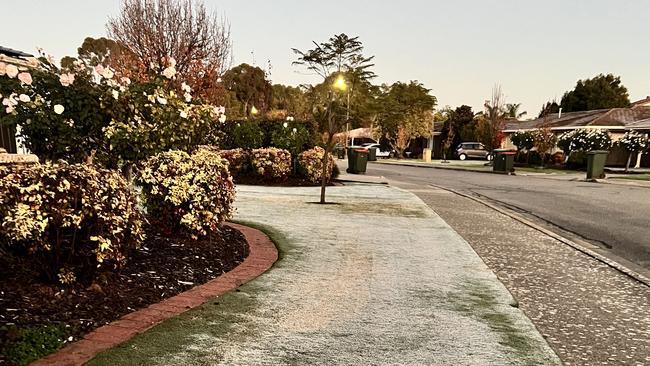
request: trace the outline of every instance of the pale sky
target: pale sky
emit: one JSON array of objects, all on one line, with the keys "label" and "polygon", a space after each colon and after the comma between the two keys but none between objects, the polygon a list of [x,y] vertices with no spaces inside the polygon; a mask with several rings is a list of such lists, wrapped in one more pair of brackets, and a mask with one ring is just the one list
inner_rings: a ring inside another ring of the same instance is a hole
[{"label": "pale sky", "polygon": [[[299,72],[291,63],[295,58],[290,48],[308,49],[312,40],[325,42],[332,34],[343,33],[361,38],[367,55],[375,55],[377,83],[418,80],[426,85],[438,99],[440,106],[468,104],[478,111],[496,83],[501,83],[507,102],[523,104],[530,117],[536,115],[547,100],[561,97],[564,91],[571,89],[577,80],[605,73],[620,75],[633,101],[650,95],[650,49],[648,36],[650,17],[649,0],[493,0],[371,1],[205,0],[206,4],[230,21],[234,48],[234,65],[245,62],[265,68],[268,60],[272,63],[272,82],[294,85],[312,82],[314,78]],[[0,45],[33,53],[38,45],[58,58],[73,54],[86,36],[104,36],[106,19],[118,13],[120,0],[0,0],[3,15],[0,24]]]}]

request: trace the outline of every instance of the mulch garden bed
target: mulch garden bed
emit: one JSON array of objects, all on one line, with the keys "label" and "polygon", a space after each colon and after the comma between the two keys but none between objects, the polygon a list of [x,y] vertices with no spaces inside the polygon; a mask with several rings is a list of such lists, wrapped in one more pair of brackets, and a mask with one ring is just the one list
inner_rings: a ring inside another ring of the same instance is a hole
[{"label": "mulch garden bed", "polygon": [[223,227],[220,232],[203,239],[195,240],[183,237],[164,237],[150,228],[144,245],[132,255],[124,268],[118,273],[107,272],[100,274],[91,286],[80,285],[63,287],[40,282],[28,263],[6,255],[0,255],[0,365],[10,365],[21,359],[28,359],[35,346],[53,351],[64,344],[78,339],[91,330],[115,320],[128,313],[176,295],[197,285],[205,283],[234,268],[248,256],[250,250],[242,233],[229,227]]}]

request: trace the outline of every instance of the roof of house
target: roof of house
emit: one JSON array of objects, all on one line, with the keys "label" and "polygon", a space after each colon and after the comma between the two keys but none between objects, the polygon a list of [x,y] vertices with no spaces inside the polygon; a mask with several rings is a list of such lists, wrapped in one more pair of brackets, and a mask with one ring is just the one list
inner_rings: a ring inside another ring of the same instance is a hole
[{"label": "roof of house", "polygon": [[650,96],[647,96],[646,98],[636,101],[630,104],[634,107],[635,106],[649,106],[650,104]]},{"label": "roof of house", "polygon": [[626,129],[633,130],[650,130],[650,118],[642,120],[631,123],[626,126]]},{"label": "roof of house", "polygon": [[0,47],[0,54],[3,54],[12,57],[21,58],[34,57],[33,55],[20,51],[5,47],[1,46]]},{"label": "roof of house", "polygon": [[567,130],[581,128],[595,128],[624,129],[630,124],[650,118],[650,107],[637,106],[630,108],[618,108],[597,110],[565,113],[548,115],[547,117],[526,121],[510,121],[506,122],[505,132],[512,132],[520,130],[525,130],[536,129],[542,127],[548,127],[554,130]]}]

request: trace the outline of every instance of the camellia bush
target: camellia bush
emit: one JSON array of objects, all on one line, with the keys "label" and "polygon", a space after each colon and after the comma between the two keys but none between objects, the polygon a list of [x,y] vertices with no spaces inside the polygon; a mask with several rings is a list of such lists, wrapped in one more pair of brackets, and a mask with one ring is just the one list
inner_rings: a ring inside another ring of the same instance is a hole
[{"label": "camellia bush", "polygon": [[[302,152],[298,157],[299,171],[306,179],[313,183],[317,183],[321,182],[323,167],[323,158],[325,151],[322,147],[316,147],[315,148]],[[328,165],[326,170],[328,173],[327,180],[330,181],[333,176],[333,172],[335,164],[333,157],[330,154],[328,161]]]},{"label": "camellia bush", "polygon": [[160,225],[165,233],[169,234],[182,230],[194,238],[205,236],[218,229],[222,222],[230,218],[233,212],[235,189],[228,167],[228,162],[216,152],[209,149],[201,148],[192,155],[182,151],[170,151],[157,154],[143,162],[135,177],[137,183],[142,187],[147,212],[152,221]]},{"label": "camellia bush", "polygon": [[262,177],[268,180],[282,180],[290,174],[292,165],[292,159],[291,154],[287,150],[275,148],[266,148],[262,149],[256,149],[251,151],[251,163],[252,173]]},{"label": "camellia bush", "polygon": [[249,151],[242,149],[233,149],[229,150],[224,150],[218,151],[219,155],[223,158],[228,161],[229,166],[229,170],[231,174],[234,178],[241,177],[250,173],[251,169],[251,154]]},{"label": "camellia bush", "polygon": [[40,272],[46,279],[67,284],[80,280],[86,282],[91,281],[98,269],[119,269],[128,257],[130,251],[138,247],[144,238],[142,226],[143,219],[138,207],[139,202],[126,180],[119,174],[113,171],[95,168],[86,164],[70,165],[64,162],[24,166],[4,167],[0,169],[0,247],[7,252],[36,262],[34,269]]},{"label": "camellia bush", "polygon": [[280,123],[274,123],[270,129],[270,146],[287,150],[294,156],[296,156],[303,151],[305,147],[309,148],[313,146],[312,142],[313,140],[312,135],[306,124],[289,121],[287,121]]},{"label": "camellia bush", "polygon": [[627,131],[624,135],[620,140],[616,142],[616,145],[619,146],[628,152],[628,157],[626,165],[626,171],[628,170],[632,159],[632,154],[642,154],[646,152],[650,147],[650,141],[647,135],[640,133],[636,131]]},{"label": "camellia bush", "polygon": [[557,142],[558,146],[564,151],[567,156],[573,152],[584,151],[582,152],[597,150],[608,150],[612,145],[612,140],[607,130],[599,129],[579,129],[567,132],[560,135]]}]

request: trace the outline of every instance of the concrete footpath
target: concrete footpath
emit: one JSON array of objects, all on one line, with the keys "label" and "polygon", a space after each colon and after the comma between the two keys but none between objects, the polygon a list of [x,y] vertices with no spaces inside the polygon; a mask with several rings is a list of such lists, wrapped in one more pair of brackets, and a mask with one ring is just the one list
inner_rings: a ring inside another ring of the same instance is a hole
[{"label": "concrete footpath", "polygon": [[558,365],[560,361],[502,284],[466,242],[415,195],[400,189],[383,185],[350,184],[328,188],[328,199],[338,204],[317,205],[318,188],[238,187],[236,220],[263,228],[280,248],[280,259],[269,272],[232,292],[166,322],[91,361],[90,365],[476,365]]}]

